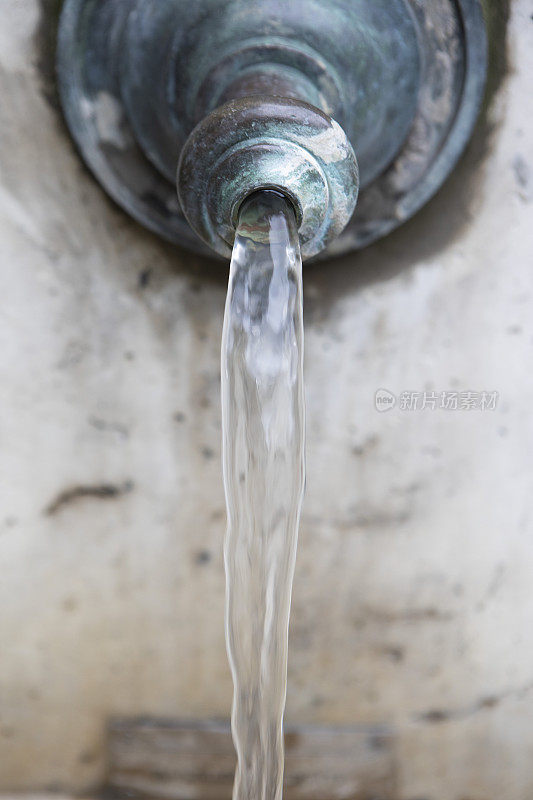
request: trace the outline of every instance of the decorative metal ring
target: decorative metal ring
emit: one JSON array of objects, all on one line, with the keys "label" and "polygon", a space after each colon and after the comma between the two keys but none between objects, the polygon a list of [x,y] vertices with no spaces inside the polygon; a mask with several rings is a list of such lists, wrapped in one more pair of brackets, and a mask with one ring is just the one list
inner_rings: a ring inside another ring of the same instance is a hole
[{"label": "decorative metal ring", "polygon": [[194,129],[182,150],[177,175],[178,194],[185,215],[190,225],[206,243],[222,256],[230,257],[235,232],[236,210],[244,198],[260,188],[275,188],[290,198],[297,209],[302,256],[307,259],[324,249],[328,242],[339,235],[352,216],[357,200],[359,182],[357,162],[351,145],[341,127],[325,113],[304,102],[277,97],[252,96],[228,102],[214,111]]}]

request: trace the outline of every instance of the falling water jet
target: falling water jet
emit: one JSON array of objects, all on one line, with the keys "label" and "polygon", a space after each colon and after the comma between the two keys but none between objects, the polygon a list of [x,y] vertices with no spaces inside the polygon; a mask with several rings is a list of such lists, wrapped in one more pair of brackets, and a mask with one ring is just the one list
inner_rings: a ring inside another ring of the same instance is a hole
[{"label": "falling water jet", "polygon": [[231,262],[222,341],[222,402],[224,479],[228,520],[225,544],[227,646],[234,684],[232,731],[238,758],[233,800],[280,800],[283,776],[283,739],[282,726],[286,692],[289,611],[304,481],[303,316],[302,305],[302,265],[295,213],[291,204],[277,191],[260,191],[248,198],[241,206]]}]

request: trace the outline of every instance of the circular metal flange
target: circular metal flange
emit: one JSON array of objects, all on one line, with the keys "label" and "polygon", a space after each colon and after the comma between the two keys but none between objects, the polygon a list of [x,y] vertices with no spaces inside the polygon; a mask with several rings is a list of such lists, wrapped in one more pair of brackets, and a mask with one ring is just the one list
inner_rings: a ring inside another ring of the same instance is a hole
[{"label": "circular metal flange", "polygon": [[[338,254],[367,245],[413,215],[436,191],[453,168],[473,129],[483,91],[486,67],[486,37],[480,0],[297,0],[284,4],[270,0],[205,0],[192,3],[181,0],[64,0],[58,43],[58,70],[61,98],[68,125],[87,164],[111,196],[136,219],[165,238],[196,252],[210,253],[184,218],[175,192],[174,171],[187,136],[201,116],[234,92],[242,97],[248,74],[262,64],[265,86],[269,69],[281,86],[291,79],[296,91],[336,119],[347,132],[359,160],[362,187],[356,212],[343,233],[321,255]],[[216,81],[216,64],[220,64],[222,82]]]},{"label": "circular metal flange", "polygon": [[322,251],[330,241],[338,236],[352,216],[356,203],[359,183],[357,162],[352,148],[342,128],[323,112],[304,102],[281,97],[254,96],[230,101],[214,111],[193,130],[181,153],[177,184],[181,205],[192,228],[218,253],[227,258],[231,257],[239,204],[251,193],[262,188],[274,188],[289,197],[296,209],[302,256],[307,259]]},{"label": "circular metal flange", "polygon": [[[130,10],[120,50],[113,55],[120,65],[120,86],[126,114],[145,153],[168,180],[174,180],[176,166],[175,155],[194,126],[223,102],[242,96],[249,76],[262,70],[270,71],[267,94],[296,97],[323,110],[343,127],[357,152],[363,186],[369,182],[391,161],[407,135],[416,110],[420,68],[416,23],[404,0],[292,0],[283,4],[276,0],[196,0],[195,4],[180,0],[129,0]],[[256,84],[249,89],[253,94],[263,93]]]}]

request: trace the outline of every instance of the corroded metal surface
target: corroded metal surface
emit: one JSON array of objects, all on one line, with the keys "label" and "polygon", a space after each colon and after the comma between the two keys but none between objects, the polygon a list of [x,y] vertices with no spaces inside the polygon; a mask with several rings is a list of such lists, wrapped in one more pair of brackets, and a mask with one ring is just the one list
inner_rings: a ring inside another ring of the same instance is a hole
[{"label": "corroded metal surface", "polygon": [[[416,110],[420,66],[415,22],[404,0],[293,0],[284,4],[273,0],[211,0],[187,4],[182,0],[130,0],[131,7],[120,51],[114,56],[120,65],[122,99],[138,140],[168,180],[174,180],[176,147],[180,148],[195,124],[225,101],[242,95],[242,85],[248,77],[256,84],[258,73],[268,74],[267,85],[274,87],[281,82],[284,96],[297,97],[314,105],[335,119],[344,129],[357,150],[363,184],[371,181],[390,161],[406,137]],[[266,94],[281,94],[271,88]],[[259,93],[256,85],[248,91]]]},{"label": "corroded metal surface", "polygon": [[341,127],[327,115],[304,102],[269,96],[251,96],[227,103],[214,111],[196,127],[183,148],[178,171],[178,191],[182,207],[192,228],[219,254],[230,259],[239,205],[246,196],[260,188],[276,188],[290,198],[297,212],[302,253],[305,258],[315,255],[342,232],[353,213],[356,203],[359,183],[357,163],[351,146]]},{"label": "corroded metal surface", "polygon": [[342,235],[330,244],[325,255],[340,253],[366,245],[406,220],[432,196],[452,169],[471,132],[484,86],[486,51],[483,17],[478,0],[367,0],[305,0],[282,4],[269,0],[204,0],[200,3],[165,0],[66,0],[60,29],[58,58],[61,93],[68,124],[88,165],[113,198],[141,222],[168,239],[198,252],[209,252],[185,220],[175,194],[174,177],[179,154],[193,126],[224,101],[263,91],[303,100],[333,117],[344,128],[358,157],[362,188],[358,209]]}]

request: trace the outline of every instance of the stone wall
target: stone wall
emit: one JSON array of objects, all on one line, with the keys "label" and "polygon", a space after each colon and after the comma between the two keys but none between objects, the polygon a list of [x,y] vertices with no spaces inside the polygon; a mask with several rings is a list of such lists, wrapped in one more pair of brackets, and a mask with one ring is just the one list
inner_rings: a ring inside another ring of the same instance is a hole
[{"label": "stone wall", "polygon": [[[533,565],[531,484],[533,443],[532,313],[533,195],[533,25],[529,0],[513,0],[509,32],[509,70],[458,169],[432,203],[402,230],[367,250],[334,263],[306,267],[306,363],[308,480],[294,593],[287,718],[297,723],[385,722],[396,726],[400,800],[530,800],[533,795]],[[227,269],[178,251],[140,229],[110,202],[81,165],[55,106],[44,42],[48,28],[36,0],[2,0],[0,11],[0,483],[0,789],[86,789],[97,785],[105,771],[105,723],[112,716],[145,714],[194,718],[228,715],[232,691],[223,638],[223,569],[221,547],[225,524],[220,464],[219,348]],[[495,411],[375,410],[374,395],[382,387],[399,397],[402,391],[498,391]]]}]

